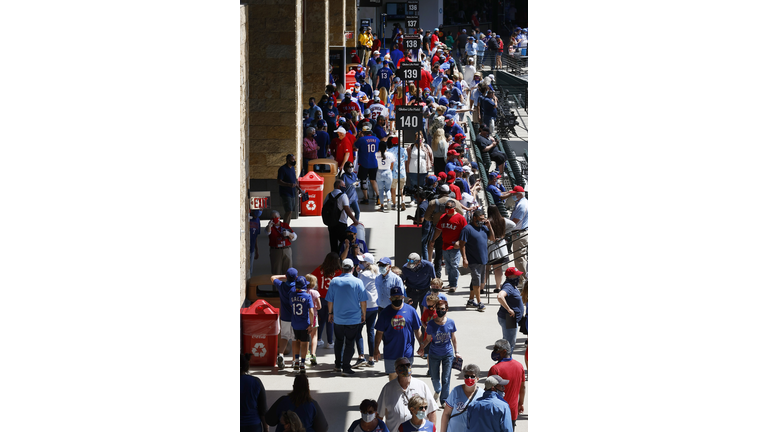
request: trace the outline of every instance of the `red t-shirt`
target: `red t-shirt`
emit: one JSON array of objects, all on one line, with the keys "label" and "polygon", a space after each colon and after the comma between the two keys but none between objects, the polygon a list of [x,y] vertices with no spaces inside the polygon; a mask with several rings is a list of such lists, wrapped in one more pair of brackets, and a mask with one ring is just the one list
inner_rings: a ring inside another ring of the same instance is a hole
[{"label": "red t-shirt", "polygon": [[518,408],[519,392],[521,385],[525,380],[525,372],[522,364],[514,359],[500,362],[490,368],[487,376],[498,375],[509,382],[505,387],[505,394],[504,398],[511,407],[512,420],[516,420],[518,416]]},{"label": "red t-shirt", "polygon": [[421,70],[421,77],[419,83],[419,88],[423,89],[426,88],[430,88],[433,80],[433,78],[430,72],[423,68]]},{"label": "red t-shirt", "polygon": [[463,215],[462,215],[457,212],[450,216],[447,212],[441,216],[437,225],[438,229],[442,230],[443,243],[442,250],[450,250],[454,249],[454,243],[459,239],[461,231],[467,224],[466,220]]},{"label": "red t-shirt", "polygon": [[289,238],[282,235],[283,230],[293,233],[294,232],[290,227],[283,222],[281,222],[277,225],[273,225],[270,227],[269,238],[269,248],[281,248],[286,247],[291,245],[291,242]]},{"label": "red t-shirt", "polygon": [[349,153],[348,161],[354,162],[353,150],[354,138],[351,133],[347,133],[341,141],[340,139],[336,148],[336,160],[338,164],[339,170],[343,170],[344,158],[345,154]]},{"label": "red t-shirt", "polygon": [[435,34],[433,33],[431,36],[430,50],[434,49],[435,45],[439,40],[439,37]]},{"label": "red t-shirt", "polygon": [[359,111],[360,108],[358,104],[354,102],[351,99],[347,102],[343,102],[338,105],[339,116],[343,116],[356,110]]},{"label": "red t-shirt", "polygon": [[426,325],[429,321],[437,316],[436,311],[436,310],[429,309],[425,307],[421,317],[421,321],[423,325]]},{"label": "red t-shirt", "polygon": [[325,298],[328,291],[329,285],[332,279],[342,274],[342,270],[338,270],[330,277],[325,277],[323,274],[322,267],[318,266],[315,270],[310,273],[317,278],[318,282],[317,292],[318,291],[321,298]]},{"label": "red t-shirt", "polygon": [[462,194],[460,188],[453,183],[448,183],[450,190],[455,193],[455,195],[456,199],[460,201],[461,199]]},{"label": "red t-shirt", "polygon": [[372,51],[376,51],[380,50],[381,44],[381,40],[379,39],[374,39],[372,43]]}]

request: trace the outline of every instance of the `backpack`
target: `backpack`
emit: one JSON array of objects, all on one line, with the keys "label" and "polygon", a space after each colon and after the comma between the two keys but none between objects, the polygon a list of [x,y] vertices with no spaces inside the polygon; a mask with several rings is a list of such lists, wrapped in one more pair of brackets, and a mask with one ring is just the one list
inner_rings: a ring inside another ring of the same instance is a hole
[{"label": "backpack", "polygon": [[334,197],[331,192],[327,196],[321,212],[324,225],[328,226],[332,226],[338,224],[341,215],[341,211],[338,207],[338,200],[343,193],[342,191]]}]

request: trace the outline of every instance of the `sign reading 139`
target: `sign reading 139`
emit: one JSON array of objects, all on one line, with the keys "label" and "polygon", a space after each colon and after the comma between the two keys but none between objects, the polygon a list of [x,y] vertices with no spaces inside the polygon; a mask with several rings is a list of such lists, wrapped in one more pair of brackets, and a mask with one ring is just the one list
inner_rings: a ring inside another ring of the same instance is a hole
[{"label": "sign reading 139", "polygon": [[421,106],[398,106],[396,109],[396,121],[397,129],[402,130],[423,130],[423,119]]}]

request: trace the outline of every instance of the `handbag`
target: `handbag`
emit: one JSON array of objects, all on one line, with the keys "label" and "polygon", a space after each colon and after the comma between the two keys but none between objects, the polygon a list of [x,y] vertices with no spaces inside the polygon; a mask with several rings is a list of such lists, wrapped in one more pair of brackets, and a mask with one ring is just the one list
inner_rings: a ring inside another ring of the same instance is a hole
[{"label": "handbag", "polygon": [[303,190],[299,189],[300,193],[300,198],[302,203],[308,201],[309,199],[309,197],[308,192],[307,192]]},{"label": "handbag", "polygon": [[519,325],[519,332],[523,334],[528,335],[527,320],[528,316],[526,312],[526,314],[520,322]]},{"label": "handbag", "polygon": [[463,358],[459,357],[454,357],[453,362],[451,368],[456,370],[461,371],[463,366]]}]

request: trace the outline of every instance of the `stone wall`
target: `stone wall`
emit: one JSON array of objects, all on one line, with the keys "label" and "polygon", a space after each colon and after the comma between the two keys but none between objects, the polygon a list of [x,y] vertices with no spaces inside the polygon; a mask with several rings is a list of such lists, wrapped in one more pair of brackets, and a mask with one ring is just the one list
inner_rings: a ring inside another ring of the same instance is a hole
[{"label": "stone wall", "polygon": [[348,32],[352,32],[352,38],[345,41],[345,46],[349,47],[353,47],[357,46],[358,31],[359,24],[357,21],[357,0],[337,0],[345,2],[345,23],[344,30]]},{"label": "stone wall", "polygon": [[248,6],[240,6],[240,121],[240,128],[241,132],[240,143],[240,268],[240,302],[238,307],[243,304],[246,294],[246,280],[250,264],[249,255],[250,243],[248,214],[249,210],[248,184],[249,174],[249,145],[248,134],[249,130],[248,111]]},{"label": "stone wall", "polygon": [[326,84],[328,80],[329,58],[328,42],[329,38],[329,0],[306,0],[305,18],[306,22],[306,31],[304,35],[302,51],[303,87],[304,96],[302,103],[304,108],[309,108],[308,99],[314,96],[318,102],[324,93]]},{"label": "stone wall", "polygon": [[345,14],[346,0],[329,0],[329,42],[330,46],[344,46]]},{"label": "stone wall", "polygon": [[251,0],[248,10],[249,118],[249,171],[251,179],[275,179],[278,168],[285,163],[285,154],[294,153],[297,159],[297,167],[301,167],[302,115],[302,68],[301,53],[303,37],[302,26],[302,2],[295,0]]}]

